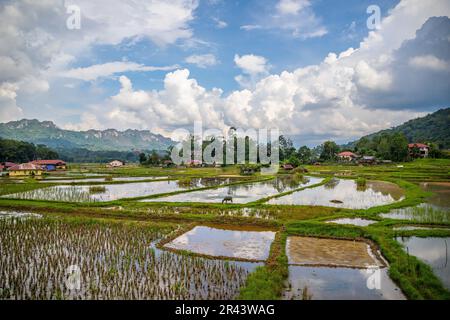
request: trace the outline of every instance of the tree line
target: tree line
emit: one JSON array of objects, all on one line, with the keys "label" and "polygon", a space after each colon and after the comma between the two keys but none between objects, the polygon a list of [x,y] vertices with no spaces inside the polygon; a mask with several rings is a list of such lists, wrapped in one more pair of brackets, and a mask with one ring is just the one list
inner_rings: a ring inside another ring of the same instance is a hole
[{"label": "tree line", "polygon": [[29,162],[34,160],[47,159],[59,159],[59,154],[55,151],[51,149],[44,145],[39,144],[35,145],[31,143],[20,141],[5,139],[0,138],[0,162],[6,162],[6,161],[18,163],[24,163]]}]

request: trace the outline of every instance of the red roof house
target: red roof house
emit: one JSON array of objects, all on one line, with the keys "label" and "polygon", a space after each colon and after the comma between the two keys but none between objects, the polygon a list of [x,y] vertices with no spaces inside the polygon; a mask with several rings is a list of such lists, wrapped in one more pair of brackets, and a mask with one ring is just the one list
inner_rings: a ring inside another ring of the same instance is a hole
[{"label": "red roof house", "polygon": [[43,170],[41,166],[30,163],[23,163],[25,164],[16,165],[9,168],[8,169],[9,174],[10,176],[29,175],[41,175]]},{"label": "red roof house", "polygon": [[291,164],[286,164],[282,165],[282,168],[285,170],[293,170],[294,168],[295,167]]},{"label": "red roof house", "polygon": [[357,157],[357,155],[352,152],[348,151],[346,151],[339,153],[337,156],[342,160],[351,161]]},{"label": "red roof house", "polygon": [[[408,146],[409,153],[411,157],[420,157],[424,158],[428,157],[429,152],[429,148],[430,149],[428,145],[421,143],[409,143]],[[415,148],[419,149],[418,150],[418,152],[415,152]]]},{"label": "red roof house", "polygon": [[18,164],[11,162],[6,162],[2,163],[2,164],[5,169],[9,169],[7,168],[15,166]]},{"label": "red roof house", "polygon": [[36,160],[29,163],[31,163],[39,166],[43,166],[46,170],[50,171],[58,169],[66,169],[66,162],[61,160]]}]

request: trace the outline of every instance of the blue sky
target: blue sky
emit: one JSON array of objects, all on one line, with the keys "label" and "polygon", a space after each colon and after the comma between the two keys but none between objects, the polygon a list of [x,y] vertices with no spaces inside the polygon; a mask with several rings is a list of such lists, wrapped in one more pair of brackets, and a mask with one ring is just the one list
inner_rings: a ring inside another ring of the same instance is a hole
[{"label": "blue sky", "polygon": [[[2,0],[0,4],[0,30],[0,69],[0,122],[29,117],[53,121],[61,127],[77,130],[116,128],[121,130],[129,128],[146,129],[167,135],[177,128],[190,128],[194,121],[202,120],[206,127],[222,129],[233,125],[248,128],[276,127],[302,144],[314,145],[325,139],[332,139],[342,142],[422,116],[448,104],[450,58],[448,37],[450,4],[444,0],[437,0],[427,4],[419,0],[348,0],[344,1],[310,0],[230,1],[221,0],[127,1],[50,0],[43,3]],[[75,5],[81,12],[81,29],[69,30],[66,26],[68,5]],[[366,11],[370,5],[377,5],[381,13],[380,24],[376,30],[368,30],[366,23],[369,15]],[[440,85],[430,88],[429,79],[440,79]]]}]

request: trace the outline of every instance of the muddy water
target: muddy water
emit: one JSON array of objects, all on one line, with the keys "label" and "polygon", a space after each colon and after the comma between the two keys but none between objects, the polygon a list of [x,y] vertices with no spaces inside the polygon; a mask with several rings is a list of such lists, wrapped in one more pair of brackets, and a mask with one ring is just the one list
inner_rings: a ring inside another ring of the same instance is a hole
[{"label": "muddy water", "polygon": [[288,237],[287,242],[287,252],[289,265],[289,285],[284,294],[284,299],[315,299],[322,300],[335,299],[339,300],[376,299],[406,299],[401,292],[388,276],[387,271],[381,258],[377,258],[368,244],[360,241],[337,240],[306,237]]},{"label": "muddy water", "polygon": [[231,197],[234,204],[235,203],[247,203],[251,202],[280,193],[307,186],[319,183],[322,179],[310,177],[306,177],[305,179],[296,179],[289,176],[287,177],[279,177],[269,181],[253,183],[231,186],[213,190],[207,190],[175,195],[156,199],[143,200],[145,201],[156,202],[196,202],[219,203],[226,197]]},{"label": "muddy water", "polygon": [[229,230],[203,226],[197,226],[165,245],[166,248],[190,251],[199,254],[211,256],[243,259],[259,261],[263,261],[268,258],[271,244],[275,236],[275,232],[271,231],[257,231]]},{"label": "muddy water", "polygon": [[450,237],[444,238],[431,237],[427,238],[411,237],[397,237],[397,241],[404,245],[405,249],[411,255],[415,256],[431,266],[434,272],[440,279],[446,288],[450,290],[450,268],[449,253]]},{"label": "muddy water", "polygon": [[343,218],[339,219],[327,221],[327,223],[341,224],[345,225],[364,226],[368,226],[372,224],[377,223],[377,221],[358,218]]},{"label": "muddy water", "polygon": [[375,256],[367,243],[361,241],[339,240],[318,238],[306,237],[298,237],[288,237],[286,246],[288,259],[289,264],[302,265],[310,265],[346,267],[351,267],[362,268],[372,266],[379,266],[384,265]]},{"label": "muddy water", "polygon": [[403,192],[401,188],[391,183],[387,182],[375,181],[367,182],[367,187],[359,188],[354,180],[334,179],[327,184],[322,186],[293,193],[289,195],[278,198],[272,199],[267,203],[271,204],[300,205],[329,206],[333,207],[355,209],[366,209],[371,207],[389,204],[403,199]]},{"label": "muddy water", "polygon": [[289,299],[336,300],[380,300],[384,299],[395,300],[404,300],[405,298],[400,289],[392,282],[387,273],[387,268],[377,269],[362,269],[346,268],[289,266],[289,279],[290,289],[284,293],[284,299]]}]

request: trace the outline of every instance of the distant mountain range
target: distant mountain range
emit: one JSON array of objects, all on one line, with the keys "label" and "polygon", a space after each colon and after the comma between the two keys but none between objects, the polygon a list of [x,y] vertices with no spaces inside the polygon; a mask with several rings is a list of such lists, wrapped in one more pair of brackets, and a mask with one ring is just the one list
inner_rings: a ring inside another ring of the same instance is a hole
[{"label": "distant mountain range", "polygon": [[158,150],[166,150],[169,146],[174,144],[172,140],[161,135],[153,133],[147,130],[132,130],[120,131],[113,129],[104,130],[72,131],[59,128],[51,121],[28,120],[24,119],[5,123],[0,123],[0,137],[6,139],[10,139],[29,142],[36,144],[42,144],[55,149],[73,149],[80,148],[92,151],[115,151]]},{"label": "distant mountain range", "polygon": [[[125,152],[136,151],[165,150],[175,142],[161,135],[153,133],[147,130],[133,130],[119,131],[114,129],[102,130],[74,131],[58,128],[52,121],[24,120],[0,123],[0,138],[30,142],[36,144],[42,144],[59,151],[81,149],[92,151],[120,151]],[[438,144],[441,149],[450,149],[450,108],[440,110],[421,118],[411,120],[399,126],[374,133],[365,137],[370,139],[378,135],[385,133],[401,132],[406,136],[409,142],[419,142],[423,143],[432,142]],[[345,148],[353,148],[359,140],[341,146]]]},{"label": "distant mountain range", "polygon": [[[450,108],[446,108],[435,112],[424,117],[415,119],[408,121],[403,124],[393,128],[384,130],[365,136],[367,138],[371,139],[376,136],[386,133],[400,132],[404,134],[410,143],[426,143],[430,142],[438,144],[441,149],[450,149]],[[359,140],[351,142],[343,147],[349,148],[354,147]]]}]

